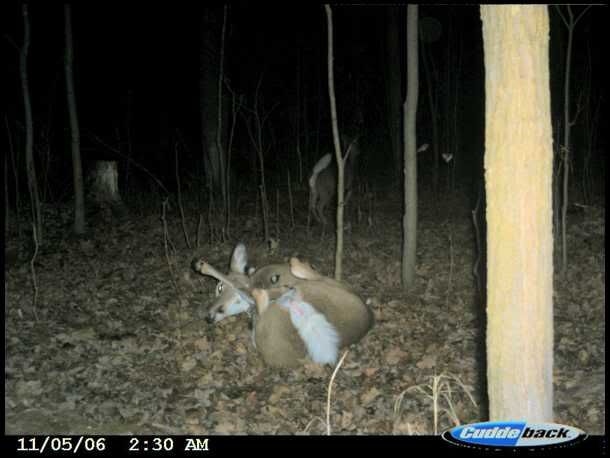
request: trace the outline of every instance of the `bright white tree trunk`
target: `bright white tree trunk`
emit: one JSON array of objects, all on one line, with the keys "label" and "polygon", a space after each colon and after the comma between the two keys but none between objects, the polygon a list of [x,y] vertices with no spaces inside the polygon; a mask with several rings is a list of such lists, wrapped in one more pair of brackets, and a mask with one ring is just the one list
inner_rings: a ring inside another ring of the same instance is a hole
[{"label": "bright white tree trunk", "polygon": [[487,247],[488,251],[487,302],[487,364],[490,419],[496,421],[505,420],[552,421],[553,322],[553,306],[552,179],[552,141],[549,78],[549,28],[547,7],[542,5],[490,5],[481,7],[484,36],[486,117],[485,146],[485,174],[487,198]]}]

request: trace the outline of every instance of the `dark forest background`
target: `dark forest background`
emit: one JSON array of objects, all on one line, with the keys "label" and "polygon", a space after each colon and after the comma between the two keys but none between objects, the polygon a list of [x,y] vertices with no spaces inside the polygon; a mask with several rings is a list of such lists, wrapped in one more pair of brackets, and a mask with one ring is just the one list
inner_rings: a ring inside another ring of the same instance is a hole
[{"label": "dark forest background", "polygon": [[[174,150],[179,143],[181,186],[195,190],[205,187],[199,96],[201,46],[214,46],[203,39],[204,12],[214,18],[208,36],[221,33],[222,7],[206,11],[202,5],[175,7],[90,3],[73,5],[76,91],[86,172],[91,160],[111,158],[119,161],[120,182],[126,202],[132,193],[156,188],[149,176],[106,147],[99,140],[127,154],[160,179],[169,190],[176,190]],[[321,5],[255,5],[243,3],[232,4],[228,10],[225,58],[225,106],[231,106],[229,89],[251,109],[259,83],[259,111],[269,116],[264,129],[266,170],[269,181],[285,182],[288,168],[293,178],[298,176],[296,145],[298,134],[305,173],[322,154],[333,150],[329,116],[326,59],[326,23]],[[420,155],[420,187],[429,185],[435,154],[451,153],[453,162],[440,165],[441,192],[461,188],[469,193],[480,179],[483,149],[484,89],[481,25],[478,6],[421,6],[420,11],[420,90],[418,122],[418,144],[433,141],[427,85],[435,96],[439,119],[439,139],[431,153]],[[362,155],[360,170],[373,185],[399,184],[392,157],[387,118],[388,95],[387,8],[376,6],[344,6],[335,7],[335,69],[340,129],[361,133]],[[54,3],[32,4],[30,10],[32,36],[28,68],[33,103],[36,153],[44,200],[50,203],[72,198],[68,120],[63,72],[64,35],[62,7]],[[583,107],[572,136],[576,183],[587,166],[593,173],[595,196],[602,197],[605,172],[605,122],[605,75],[607,7],[594,7],[578,25],[574,43],[572,107]],[[5,83],[2,87],[5,117],[2,136],[6,151],[8,126],[18,155],[23,148],[23,113],[16,48],[23,38],[20,5],[12,2],[2,13],[8,24],[3,46]],[[566,29],[551,7],[551,83],[555,129],[561,127]],[[255,152],[244,124],[249,114],[244,109],[237,119],[231,168],[251,193]],[[404,56],[405,7],[393,9],[399,24],[401,52]],[[591,151],[586,151],[591,128],[584,120],[597,116],[598,127]],[[421,59],[427,59],[432,77],[426,75]],[[404,75],[404,57],[394,63]]]}]

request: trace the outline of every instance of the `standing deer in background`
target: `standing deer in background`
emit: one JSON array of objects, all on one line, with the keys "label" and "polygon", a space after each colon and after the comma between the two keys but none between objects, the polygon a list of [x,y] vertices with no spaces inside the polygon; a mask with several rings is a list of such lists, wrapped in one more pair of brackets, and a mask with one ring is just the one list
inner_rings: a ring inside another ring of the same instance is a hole
[{"label": "standing deer in background", "polygon": [[[329,153],[320,158],[313,168],[309,180],[310,195],[309,202],[309,210],[320,223],[326,224],[326,218],[325,213],[328,205],[334,198],[336,201],[337,187],[337,165],[333,155]],[[343,137],[342,140],[347,149],[344,158],[346,155],[344,190],[346,203],[351,194],[356,167],[357,158],[360,153],[359,142],[359,138],[357,137],[347,143]]]},{"label": "standing deer in background", "polygon": [[[225,276],[219,273],[208,264],[201,260],[194,263],[195,271],[218,278],[217,298],[208,311],[208,321],[217,322],[230,315],[247,312],[254,318],[253,340],[257,349],[267,364],[276,367],[291,367],[299,365],[306,356],[319,363],[331,363],[335,361],[338,349],[355,343],[362,339],[373,325],[374,321],[373,313],[350,287],[333,279],[320,275],[309,266],[293,257],[288,264],[272,264],[255,271],[247,269],[247,255],[245,246],[240,243],[234,249],[230,265],[230,272]],[[254,289],[266,290],[252,293]]]}]

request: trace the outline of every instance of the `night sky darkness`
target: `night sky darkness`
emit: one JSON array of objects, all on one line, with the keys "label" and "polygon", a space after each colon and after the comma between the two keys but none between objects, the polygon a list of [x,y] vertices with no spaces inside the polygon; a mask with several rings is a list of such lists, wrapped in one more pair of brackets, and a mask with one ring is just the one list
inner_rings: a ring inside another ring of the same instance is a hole
[{"label": "night sky darkness", "polygon": [[[183,4],[128,2],[84,2],[72,6],[76,88],[84,158],[88,160],[108,155],[86,135],[89,131],[115,144],[117,128],[124,129],[130,116],[135,157],[163,177],[168,165],[158,158],[173,151],[174,129],[179,129],[189,149],[183,160],[201,163],[201,125],[199,107],[199,60],[203,6],[191,1]],[[265,134],[273,142],[268,154],[270,175],[282,170],[276,164],[294,160],[297,64],[300,55],[302,96],[307,99],[307,127],[310,133],[307,163],[311,164],[331,147],[326,74],[326,21],[322,5],[279,4],[271,6],[243,2],[230,5],[228,14],[226,70],[234,91],[245,96],[246,103],[251,107],[256,86],[262,73],[261,95],[265,110],[274,107]],[[385,115],[385,51],[386,15],[384,6],[334,6],[335,34],[335,72],[340,121],[350,124],[356,99],[363,109],[363,150],[369,170],[385,174],[383,162],[390,158]],[[474,165],[479,163],[483,148],[484,78],[481,25],[478,7],[424,6],[420,8],[420,23],[432,41],[423,43],[442,77],[447,74],[446,60],[448,41],[461,51],[461,66],[449,71],[459,72],[460,94],[458,100],[459,148],[465,184],[480,172]],[[51,124],[52,149],[59,159],[56,165],[57,181],[70,180],[70,151],[63,68],[64,38],[63,6],[57,2],[40,2],[30,5],[31,43],[29,62],[30,85],[36,130]],[[592,8],[578,25],[574,51],[573,93],[575,98],[582,84],[587,53],[591,54],[594,100],[601,99],[601,127],[608,121],[605,106],[608,15],[606,6]],[[11,3],[3,12],[8,38],[2,42],[5,82],[2,87],[4,112],[13,126],[24,121],[18,66],[18,51],[10,44],[9,39],[20,45],[23,38],[20,3]],[[551,11],[551,64],[554,119],[560,114],[565,39],[566,33],[555,12]],[[430,141],[430,119],[424,71],[420,62],[420,85],[418,143]],[[237,127],[234,154],[237,172],[244,173],[253,150],[241,119]],[[605,129],[601,129],[595,159],[604,164]],[[314,150],[313,132],[320,126],[320,150]],[[576,151],[583,135],[576,126],[573,139]],[[405,8],[400,10],[401,30],[404,34]],[[424,158],[421,167],[432,162]]]}]

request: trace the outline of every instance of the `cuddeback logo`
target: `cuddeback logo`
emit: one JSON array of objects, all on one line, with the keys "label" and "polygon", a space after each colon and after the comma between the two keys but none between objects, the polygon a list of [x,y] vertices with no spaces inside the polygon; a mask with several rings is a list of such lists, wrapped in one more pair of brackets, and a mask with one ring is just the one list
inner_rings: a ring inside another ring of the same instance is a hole
[{"label": "cuddeback logo", "polygon": [[460,445],[474,445],[486,448],[509,447],[546,447],[559,444],[566,445],[586,439],[586,433],[574,427],[551,423],[501,422],[484,422],[460,426],[444,432],[442,437],[449,442]]}]

